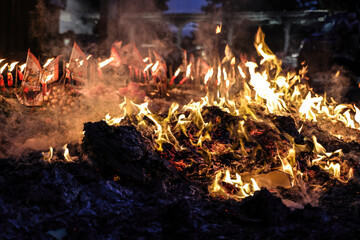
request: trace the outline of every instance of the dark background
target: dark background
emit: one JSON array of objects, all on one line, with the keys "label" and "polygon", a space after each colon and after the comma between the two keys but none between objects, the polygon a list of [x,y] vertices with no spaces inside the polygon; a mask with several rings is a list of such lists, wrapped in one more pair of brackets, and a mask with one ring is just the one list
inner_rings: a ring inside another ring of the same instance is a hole
[{"label": "dark background", "polygon": [[[124,14],[138,16],[144,13],[162,13],[168,9],[168,0],[77,0],[78,4],[83,7],[83,15],[87,12],[97,13],[98,17],[94,19],[84,17],[80,18],[84,23],[93,21],[92,34],[86,34],[69,31],[60,33],[60,11],[66,9],[69,0],[1,0],[0,5],[1,12],[0,19],[2,25],[0,41],[0,58],[5,58],[9,61],[14,60],[25,61],[26,53],[29,48],[38,57],[42,58],[49,57],[69,52],[73,41],[77,41],[85,52],[102,56],[108,54],[109,47],[114,40],[122,40],[127,43],[131,38],[128,25],[132,22],[119,23]],[[296,26],[291,29],[292,33],[290,44],[291,53],[298,52],[302,42],[306,42],[305,51],[314,53],[314,45],[321,45],[315,52],[325,52],[325,55],[321,55],[317,58],[321,59],[325,56],[332,61],[333,56],[328,52],[337,52],[346,53],[349,57],[341,57],[344,64],[351,66],[358,64],[359,36],[359,14],[360,2],[355,0],[342,1],[338,0],[276,0],[272,1],[262,0],[206,0],[206,4],[202,8],[203,13],[216,15],[220,12],[225,15],[240,12],[252,12],[256,13],[271,12],[279,12],[279,13],[320,9],[328,11],[326,20],[309,26]],[[247,53],[247,48],[252,48],[253,35],[259,25],[244,22],[235,28],[232,47]],[[148,39],[154,40],[156,39],[176,42],[176,37],[166,29],[165,25],[157,23],[158,27],[150,35],[148,30],[156,26],[152,23],[143,28],[136,26],[135,33],[137,44],[142,43]],[[283,36],[283,26],[267,24],[264,28],[269,46],[277,53],[282,51],[284,43]],[[183,36],[181,47],[191,49],[201,44],[201,40],[196,40],[194,34]],[[327,32],[322,31],[327,23],[332,28]],[[66,47],[63,39],[70,39],[70,43]],[[306,58],[306,53],[301,53],[299,58]],[[224,31],[226,35],[227,26],[225,22]],[[330,63],[324,63],[325,69]],[[143,33],[141,37],[137,37],[139,33]],[[314,40],[314,34],[318,39]],[[348,37],[350,41],[345,41]],[[352,59],[347,62],[348,58]]]}]

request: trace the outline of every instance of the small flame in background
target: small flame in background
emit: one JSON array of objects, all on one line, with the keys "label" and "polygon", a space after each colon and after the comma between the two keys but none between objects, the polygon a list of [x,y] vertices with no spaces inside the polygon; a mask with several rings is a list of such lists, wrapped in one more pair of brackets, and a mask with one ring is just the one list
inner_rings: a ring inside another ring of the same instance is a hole
[{"label": "small flame in background", "polygon": [[222,24],[221,21],[219,25],[217,25],[215,32],[217,34],[221,33],[222,28]]},{"label": "small flame in background", "polygon": [[[193,124],[198,128],[197,140],[190,142],[196,147],[200,148],[211,161],[212,154],[217,154],[203,146],[204,142],[211,140],[210,133],[212,129],[212,123],[204,121],[202,114],[203,106],[216,106],[228,113],[241,118],[237,132],[240,137],[239,141],[244,155],[248,155],[243,146],[244,141],[252,141],[251,137],[245,129],[244,124],[249,116],[256,121],[260,118],[250,109],[252,105],[264,106],[267,114],[286,115],[290,114],[298,116],[304,121],[315,121],[322,120],[334,122],[342,122],[345,126],[356,129],[360,129],[360,111],[355,105],[339,105],[335,102],[328,102],[326,98],[312,93],[304,82],[306,71],[306,66],[298,72],[283,73],[280,60],[275,56],[265,43],[265,36],[260,27],[255,37],[255,46],[261,58],[259,65],[254,62],[248,62],[236,66],[235,58],[230,57],[230,68],[223,65],[224,61],[218,66],[214,66],[205,74],[203,82],[205,86],[212,85],[216,86],[216,91],[212,96],[210,92],[198,102],[192,101],[181,109],[177,103],[173,103],[169,110],[167,117],[163,118],[152,113],[148,107],[148,103],[137,104],[127,99],[119,105],[123,115],[116,117],[112,117],[108,114],[104,120],[110,125],[120,125],[126,116],[135,115],[139,126],[147,125],[154,128],[156,147],[157,151],[163,151],[163,143],[173,145],[178,152],[185,149],[174,136],[181,131],[185,136],[189,136],[188,128]],[[259,185],[256,181],[256,174],[254,170],[253,176],[244,181],[239,173],[231,169],[222,168],[216,172],[213,183],[209,187],[209,192],[213,195],[218,195],[228,198],[240,199],[253,195],[255,191],[260,190]],[[353,175],[353,170],[349,168],[344,168],[341,160],[344,156],[341,149],[329,153],[317,140],[316,136],[312,136],[312,140],[314,147],[312,151],[314,157],[308,166],[317,165],[331,177],[342,182],[347,182]],[[287,139],[292,145],[286,156],[276,155],[280,170],[289,177],[291,186],[296,186],[302,180],[303,174],[297,165],[296,158],[307,146],[297,145],[291,136],[287,135]],[[229,95],[230,88],[238,81],[242,86],[242,93],[238,96]],[[145,68],[155,72],[159,64],[157,61],[154,65],[150,64]],[[188,64],[185,77],[191,77],[191,64]],[[221,23],[216,29],[217,34],[221,32]],[[152,124],[148,124],[149,118]],[[303,125],[298,131],[301,132]],[[171,122],[176,124],[170,126]],[[227,50],[229,56],[230,49]],[[276,127],[272,125],[276,132]]]},{"label": "small flame in background", "polygon": [[[52,162],[54,155],[54,148],[52,147],[50,147],[48,152],[42,152],[43,160],[50,163]],[[72,158],[69,153],[69,150],[66,143],[61,149],[63,153],[64,160],[68,162],[72,162],[73,161]]]},{"label": "small flame in background", "polygon": [[42,152],[43,157],[44,161],[51,162],[53,155],[53,147],[50,147],[49,150],[49,152]]},{"label": "small flame in background", "polygon": [[0,69],[0,74],[2,74],[5,69],[8,65],[8,63],[7,63],[2,67]]},{"label": "small flame in background", "polygon": [[110,57],[109,59],[103,61],[98,64],[98,68],[100,69],[106,66],[115,60],[115,58],[114,57]]},{"label": "small flame in background", "polygon": [[14,62],[10,64],[9,67],[9,72],[12,72],[13,71],[15,67],[19,62]]},{"label": "small flame in background", "polygon": [[26,66],[26,63],[25,63],[19,66],[20,73],[21,72],[23,72]]},{"label": "small flame in background", "polygon": [[43,66],[43,68],[46,68],[54,59],[55,58],[51,58],[47,60]]},{"label": "small flame in background", "polygon": [[71,162],[72,160],[69,153],[69,148],[68,150],[67,145],[66,143],[63,147],[64,153],[63,154],[66,161]]}]

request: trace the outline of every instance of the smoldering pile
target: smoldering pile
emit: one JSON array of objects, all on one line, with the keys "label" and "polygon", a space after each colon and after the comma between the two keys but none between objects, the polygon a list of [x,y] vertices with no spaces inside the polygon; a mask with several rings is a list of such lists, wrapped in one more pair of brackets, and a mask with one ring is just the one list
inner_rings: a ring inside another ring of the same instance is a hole
[{"label": "smoldering pile", "polygon": [[[121,126],[110,126],[103,121],[85,124],[85,134],[82,145],[72,143],[67,146],[70,157],[66,158],[64,147],[55,148],[49,157],[50,152],[34,151],[16,160],[12,158],[1,159],[1,183],[0,196],[2,220],[0,237],[4,239],[22,238],[30,234],[39,239],[57,238],[87,238],[91,239],[128,237],[143,238],[171,238],[175,236],[199,239],[206,237],[231,238],[235,237],[262,238],[272,238],[296,236],[300,238],[346,237],[353,238],[357,236],[356,230],[360,224],[356,212],[358,208],[357,194],[360,189],[358,174],[345,185],[334,179],[330,179],[328,174],[316,166],[304,171],[312,184],[321,184],[322,188],[317,206],[306,205],[304,197],[311,198],[313,189],[287,189],[283,187],[277,187],[277,193],[273,192],[275,188],[269,188],[272,194],[265,188],[242,201],[209,196],[207,188],[212,179],[208,173],[212,172],[202,154],[189,143],[187,151],[175,151],[173,145],[163,144],[164,152],[155,151],[156,144],[145,127],[140,133],[132,124],[130,118]],[[216,148],[219,154],[210,160],[213,169],[223,164],[236,166],[245,169],[252,168],[261,162],[236,159],[230,154],[221,150],[224,145],[232,144],[228,128],[236,121],[233,117],[217,108],[204,108],[204,118],[214,121],[213,141],[205,143],[207,148]],[[316,131],[318,138],[325,141],[324,147],[328,148],[343,147],[346,157],[350,156],[348,151],[360,151],[360,144],[353,142],[344,142],[319,129],[316,124],[308,124],[300,134],[296,130],[292,117],[279,117],[268,115],[282,131],[291,134],[300,142],[305,141],[304,137]],[[244,125],[260,141],[265,141],[269,149],[258,154],[273,154],[271,141],[279,138],[271,131],[264,131],[266,124],[249,121]],[[304,203],[305,207],[292,211],[275,194],[281,194],[284,198]],[[360,160],[360,156],[352,156],[351,160],[355,166]],[[182,135],[183,141],[189,141],[189,137]],[[225,184],[225,188],[231,191],[231,186]],[[353,167],[358,172],[358,166]]]}]

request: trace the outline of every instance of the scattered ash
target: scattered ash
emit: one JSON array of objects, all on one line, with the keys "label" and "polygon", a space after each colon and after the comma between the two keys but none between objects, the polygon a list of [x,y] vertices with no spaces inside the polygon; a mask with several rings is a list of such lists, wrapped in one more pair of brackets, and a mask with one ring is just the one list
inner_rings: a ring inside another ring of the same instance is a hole
[{"label": "scattered ash", "polygon": [[[41,160],[41,152],[35,152],[30,155],[25,156],[16,162],[12,159],[1,159],[0,178],[1,186],[0,191],[1,239],[22,239],[31,236],[37,239],[77,239],[81,238],[92,239],[145,238],[168,239],[189,237],[193,239],[214,238],[246,238],[255,239],[287,237],[302,239],[335,238],[356,238],[360,223],[358,219],[359,209],[358,191],[360,186],[354,183],[334,187],[323,196],[319,207],[305,206],[305,208],[292,211],[265,188],[240,202],[233,200],[210,198],[202,187],[171,174],[162,176],[145,184],[135,182],[120,178],[116,180],[100,173],[93,163],[79,156],[72,162],[67,162],[56,155],[51,163]],[[77,146],[72,146],[71,152],[75,154]]]}]

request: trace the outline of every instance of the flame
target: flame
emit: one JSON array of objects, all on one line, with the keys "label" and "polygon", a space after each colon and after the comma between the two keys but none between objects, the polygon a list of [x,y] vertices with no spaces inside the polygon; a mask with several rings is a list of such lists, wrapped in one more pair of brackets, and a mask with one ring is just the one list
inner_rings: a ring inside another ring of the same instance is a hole
[{"label": "flame", "polygon": [[209,69],[204,78],[204,85],[206,85],[209,80],[213,75],[214,72],[212,67],[211,69]]},{"label": "flame", "polygon": [[156,72],[160,64],[159,60],[158,62],[157,60],[156,63],[152,66],[151,70],[154,74]]},{"label": "flame", "polygon": [[11,72],[13,71],[15,67],[19,62],[17,61],[18,62],[14,62],[10,64],[9,69],[8,71]]},{"label": "flame", "polygon": [[217,74],[217,85],[218,87],[221,83],[222,78],[221,77],[222,73],[220,64],[218,67]]},{"label": "flame", "polygon": [[339,163],[335,163],[335,164],[332,162],[327,162],[327,164],[328,165],[324,166],[324,169],[330,173],[334,178],[340,178],[340,165]]},{"label": "flame", "polygon": [[313,141],[314,145],[314,149],[313,151],[318,154],[324,155],[326,152],[325,148],[319,143],[318,142],[316,136],[312,136]]},{"label": "flame", "polygon": [[149,61],[150,59],[151,58],[147,57],[143,59],[144,64],[145,63]]},{"label": "flame", "polygon": [[[247,128],[249,121],[264,122],[275,132],[281,132],[291,146],[287,154],[280,151],[270,158],[277,160],[274,168],[286,173],[291,180],[291,185],[296,186],[303,174],[300,169],[296,156],[304,152],[309,153],[309,149],[313,147],[308,165],[317,165],[332,177],[340,181],[351,178],[353,174],[352,168],[343,168],[343,164],[338,163],[344,158],[341,148],[333,152],[328,152],[318,141],[316,136],[312,136],[312,145],[309,140],[303,145],[297,145],[292,137],[278,129],[273,123],[262,118],[264,114],[293,115],[297,126],[302,126],[297,130],[300,134],[304,126],[303,122],[325,120],[336,123],[340,123],[349,128],[360,129],[360,110],[354,105],[338,104],[334,101],[330,101],[325,97],[313,93],[305,82],[306,67],[296,72],[283,73],[281,67],[281,61],[273,54],[264,41],[264,35],[259,28],[254,45],[260,57],[259,63],[249,61],[243,64],[244,61],[237,65],[235,57],[228,58],[226,62],[221,62],[212,66],[205,75],[203,81],[208,94],[199,101],[192,101],[181,108],[175,102],[170,108],[167,116],[153,114],[148,107],[148,103],[138,104],[126,99],[120,105],[121,114],[117,117],[105,116],[105,120],[108,125],[120,125],[126,116],[128,121],[134,119],[138,127],[145,127],[154,133],[154,148],[167,154],[167,146],[172,145],[177,152],[185,149],[176,138],[180,133],[189,140],[190,147],[194,148],[202,155],[205,163],[211,165],[211,160],[220,153],[208,146],[215,129],[213,121],[207,121],[203,114],[205,107],[210,106],[215,106],[239,119],[237,127],[228,129],[235,142],[240,154],[253,161],[255,153],[248,150],[246,142],[258,143]],[[256,178],[248,178],[230,169],[224,169],[220,167],[214,176],[214,180],[209,188],[209,193],[239,199],[249,196],[259,189]],[[160,64],[158,60],[155,64],[151,63],[146,66],[144,72],[151,68],[153,75],[158,71]],[[229,89],[235,86],[242,86],[238,95],[229,96]],[[186,65],[185,77],[181,82],[191,77],[191,64]],[[170,85],[180,72],[179,67],[170,81]],[[265,112],[260,114],[252,109],[260,108]],[[278,147],[284,144],[283,140],[275,143]],[[232,145],[228,151],[235,153]],[[229,192],[229,186],[237,191]],[[260,151],[266,151],[259,146]],[[346,174],[345,169],[350,169]],[[341,73],[337,73],[335,77]]]},{"label": "flame", "polygon": [[178,68],[175,73],[174,76],[175,77],[177,77],[178,76],[180,72],[180,68]]},{"label": "flame", "polygon": [[188,64],[186,72],[186,77],[190,77],[191,70],[192,64],[191,62],[190,64]]},{"label": "flame", "polygon": [[54,74],[49,74],[51,75],[46,76],[45,81],[44,83],[48,83],[54,76]]},{"label": "flame", "polygon": [[221,21],[219,25],[217,25],[215,32],[217,34],[221,33],[222,27],[222,23]]},{"label": "flame", "polygon": [[151,63],[149,64],[144,68],[144,72],[146,72],[149,68],[153,66],[153,64]]},{"label": "flame", "polygon": [[115,58],[113,57],[111,57],[99,63],[98,64],[98,68],[100,69],[106,66],[111,63],[111,62],[115,60]]},{"label": "flame", "polygon": [[239,65],[238,67],[239,72],[241,76],[241,77],[245,79],[246,77],[246,76],[243,71],[241,67]]},{"label": "flame", "polygon": [[266,101],[266,106],[270,113],[279,112],[280,112],[286,109],[286,104],[282,98],[281,100],[281,96],[285,94],[281,93],[275,93],[276,89],[271,87],[269,80],[268,82],[268,77],[265,71],[261,74],[259,73],[254,70],[258,67],[256,63],[251,62],[247,62],[246,65],[248,67],[250,75],[250,85],[253,86],[257,96]]},{"label": "flame", "polygon": [[49,152],[42,152],[43,159],[48,162],[51,162],[52,156],[53,158],[53,147],[50,147],[49,150]]},{"label": "flame", "polygon": [[67,145],[66,143],[63,147],[64,151],[64,154],[63,154],[66,161],[71,162],[72,160],[69,153],[69,148],[68,150]]},{"label": "flame", "polygon": [[8,65],[8,63],[7,63],[2,67],[0,69],[0,74],[2,74],[4,70]]},{"label": "flame", "polygon": [[87,60],[88,60],[93,56],[91,54],[87,56],[86,59]]},{"label": "flame", "polygon": [[79,59],[76,59],[76,62],[78,62],[78,67],[80,67],[84,64],[84,60],[80,60],[79,62]]},{"label": "flame", "polygon": [[[279,160],[280,158],[282,164],[282,168],[283,172],[284,172],[290,175],[292,179],[296,178],[295,177],[293,170],[293,168],[290,164],[289,162],[291,162],[295,163],[295,157],[296,153],[294,148],[292,149],[290,149],[287,157],[285,158],[281,158],[278,152],[278,154]],[[292,180],[292,186],[294,183]]]},{"label": "flame", "polygon": [[19,66],[20,72],[23,72],[26,66],[26,63],[23,64]]},{"label": "flame", "polygon": [[[212,194],[217,194],[228,197],[232,197],[236,199],[242,199],[253,195],[255,191],[259,191],[260,189],[258,185],[254,179],[252,178],[251,177],[250,182],[246,183],[243,182],[240,175],[237,173],[235,174],[235,178],[231,178],[230,172],[227,168],[224,175],[224,170],[222,170],[218,171],[216,175],[213,183],[209,188],[209,192]],[[234,193],[228,193],[226,189],[226,187],[222,186],[221,182],[224,182],[233,186],[238,191]]]},{"label": "flame", "polygon": [[43,68],[46,68],[54,59],[55,58],[50,58],[50,60],[49,58],[43,66]]},{"label": "flame", "polygon": [[309,92],[303,102],[299,110],[299,112],[301,117],[306,116],[304,117],[308,120],[311,120],[315,122],[317,121],[317,114],[313,111],[317,109],[318,109],[316,105],[317,103],[318,105],[322,102],[323,98],[324,97],[311,97],[311,92]]},{"label": "flame", "polygon": [[4,61],[6,59],[0,59],[0,63]]}]

